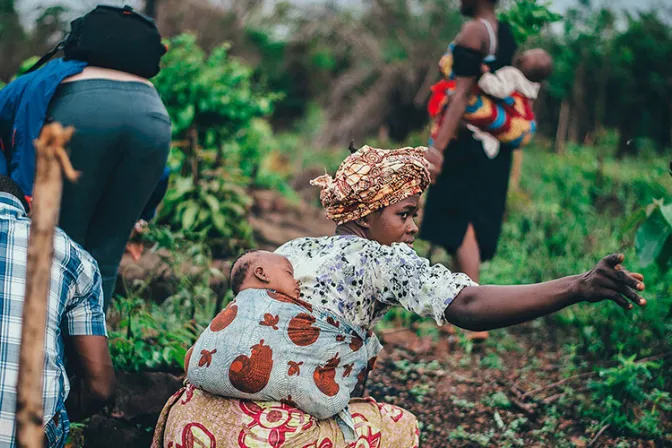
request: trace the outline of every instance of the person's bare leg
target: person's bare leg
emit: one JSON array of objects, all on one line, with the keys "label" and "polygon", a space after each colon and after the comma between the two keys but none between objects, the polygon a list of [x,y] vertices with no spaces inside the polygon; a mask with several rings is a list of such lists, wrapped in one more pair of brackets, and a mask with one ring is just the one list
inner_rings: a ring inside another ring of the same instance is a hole
[{"label": "person's bare leg", "polygon": [[[478,283],[480,282],[480,266],[481,262],[480,255],[480,251],[476,237],[475,230],[470,222],[467,228],[462,244],[456,252],[454,261],[456,266],[456,271],[467,274],[472,280]],[[482,341],[488,338],[488,332],[485,331],[481,332],[475,332],[469,333],[469,339],[478,342]]]},{"label": "person's bare leg", "polygon": [[455,265],[457,271],[466,274],[474,281],[478,283],[480,280],[480,251],[473,226],[469,223],[462,243],[455,253]]}]

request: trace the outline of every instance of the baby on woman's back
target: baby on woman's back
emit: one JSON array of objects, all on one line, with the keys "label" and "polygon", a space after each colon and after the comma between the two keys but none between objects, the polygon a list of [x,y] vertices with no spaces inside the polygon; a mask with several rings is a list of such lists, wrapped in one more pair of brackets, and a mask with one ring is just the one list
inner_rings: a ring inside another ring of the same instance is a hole
[{"label": "baby on woman's back", "polygon": [[250,251],[236,260],[231,268],[231,287],[236,297],[210,324],[187,354],[184,364],[189,382],[199,388],[219,396],[265,401],[282,401],[320,419],[332,417],[345,409],[356,385],[363,380],[370,367],[368,352],[374,353],[377,347],[368,347],[369,339],[373,345],[379,343],[360,329],[348,324],[343,318],[330,311],[317,309],[300,299],[300,284],[295,278],[292,264],[284,256],[264,251]]},{"label": "baby on woman's back", "polygon": [[[535,116],[532,106],[538,95],[540,88],[540,83],[549,77],[553,69],[552,57],[542,49],[531,49],[520,54],[514,61],[512,66],[505,66],[492,73],[486,64],[482,65],[482,74],[478,81],[478,90],[481,94],[473,95],[463,117],[464,121],[477,139],[482,141],[486,153],[492,156],[496,155],[501,143],[511,150],[521,148],[528,144],[536,130]],[[495,103],[489,99],[495,99]]]}]

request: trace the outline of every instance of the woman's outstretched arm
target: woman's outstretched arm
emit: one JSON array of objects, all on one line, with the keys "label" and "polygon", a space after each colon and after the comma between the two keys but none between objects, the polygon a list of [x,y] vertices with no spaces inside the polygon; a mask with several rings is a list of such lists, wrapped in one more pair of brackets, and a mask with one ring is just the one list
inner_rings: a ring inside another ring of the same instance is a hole
[{"label": "woman's outstretched arm", "polygon": [[446,320],[460,327],[473,331],[480,331],[496,329],[528,321],[554,312],[582,301],[595,302],[610,300],[627,310],[632,309],[632,302],[640,306],[646,306],[646,301],[636,293],[644,289],[643,275],[630,273],[622,267],[623,255],[615,254],[604,258],[594,269],[583,274],[537,284],[512,286],[471,286],[462,290],[445,311]]}]

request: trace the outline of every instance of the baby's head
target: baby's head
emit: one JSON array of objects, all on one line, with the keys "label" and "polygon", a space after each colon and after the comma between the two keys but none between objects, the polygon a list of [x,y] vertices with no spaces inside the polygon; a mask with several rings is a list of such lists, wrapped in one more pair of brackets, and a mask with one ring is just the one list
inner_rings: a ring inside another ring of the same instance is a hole
[{"label": "baby's head", "polygon": [[515,67],[519,69],[527,79],[533,82],[541,82],[550,76],[553,70],[553,61],[550,55],[543,49],[531,49],[520,54],[514,62]]},{"label": "baby's head", "polygon": [[300,284],[294,277],[293,266],[286,257],[268,251],[254,250],[243,254],[233,263],[230,276],[231,288],[235,295],[246,289],[271,289],[296,299],[300,296]]}]

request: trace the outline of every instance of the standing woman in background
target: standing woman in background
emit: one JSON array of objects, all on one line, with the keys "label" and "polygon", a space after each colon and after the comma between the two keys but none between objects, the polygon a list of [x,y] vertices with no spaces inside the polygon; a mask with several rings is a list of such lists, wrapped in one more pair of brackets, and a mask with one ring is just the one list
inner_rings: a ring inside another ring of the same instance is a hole
[{"label": "standing woman in background", "polygon": [[[463,26],[461,31],[440,62],[441,72],[450,86],[441,105],[441,112],[435,120],[427,156],[433,183],[429,190],[420,233],[422,238],[442,247],[454,257],[456,271],[465,273],[476,282],[480,282],[480,264],[494,256],[502,226],[513,152],[503,147],[494,158],[489,158],[480,141],[475,139],[472,133],[459,125],[468,103],[468,99],[481,75],[481,65],[486,63],[492,72],[504,66],[511,65],[517,48],[513,35],[507,24],[498,21],[495,11],[497,0],[461,0],[461,13],[470,18]],[[487,338],[486,331],[471,334],[472,339],[481,340]]]}]

